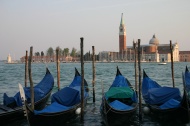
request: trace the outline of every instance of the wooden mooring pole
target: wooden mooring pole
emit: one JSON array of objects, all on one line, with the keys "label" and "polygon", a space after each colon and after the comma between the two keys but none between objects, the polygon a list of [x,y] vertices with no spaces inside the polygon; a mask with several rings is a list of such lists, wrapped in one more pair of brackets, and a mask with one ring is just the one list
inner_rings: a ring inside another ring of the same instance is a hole
[{"label": "wooden mooring pole", "polygon": [[34,110],[34,91],[32,78],[31,69],[31,65],[33,54],[33,48],[31,45],[30,50],[30,54],[28,66],[29,77],[30,83],[30,88],[31,102],[31,108],[33,112]]},{"label": "wooden mooring pole", "polygon": [[27,87],[28,73],[28,51],[26,51],[25,62],[25,87]]},{"label": "wooden mooring pole", "polygon": [[57,80],[58,92],[60,89],[60,67],[59,54],[59,48],[57,48],[56,51],[56,57],[57,71]]},{"label": "wooden mooring pole", "polygon": [[133,41],[134,54],[135,58],[134,56],[135,61],[134,65],[135,69],[135,87],[136,93],[138,91],[138,87],[137,76],[137,48],[136,47],[137,43]]},{"label": "wooden mooring pole", "polygon": [[171,65],[172,77],[173,87],[175,87],[174,77],[174,73],[173,60],[173,50],[172,41],[170,39],[170,45],[171,59]]},{"label": "wooden mooring pole", "polygon": [[93,77],[92,83],[93,91],[93,102],[95,102],[95,72],[96,74],[95,67],[95,49],[93,45],[92,47],[92,63]]},{"label": "wooden mooring pole", "polygon": [[138,39],[138,61],[139,75],[139,119],[141,122],[142,118],[142,106],[141,93],[141,60],[140,56],[141,58],[140,51],[141,53],[140,44],[140,39]]},{"label": "wooden mooring pole", "polygon": [[80,44],[81,52],[81,73],[82,77],[81,90],[81,122],[83,122],[84,118],[84,64],[83,49],[83,37],[80,38],[81,42]]}]

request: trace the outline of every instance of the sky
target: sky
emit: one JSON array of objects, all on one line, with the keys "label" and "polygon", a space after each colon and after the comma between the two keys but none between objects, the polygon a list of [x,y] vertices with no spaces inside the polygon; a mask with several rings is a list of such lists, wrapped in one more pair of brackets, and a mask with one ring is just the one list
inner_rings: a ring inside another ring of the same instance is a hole
[{"label": "sky", "polygon": [[88,51],[92,52],[92,46],[95,46],[95,51],[97,55],[100,51],[119,51],[119,26],[121,18],[121,14],[123,13],[123,17],[126,28],[127,40],[127,46],[132,46],[133,40],[141,39],[141,44],[148,44],[154,33],[161,44],[169,44],[170,39],[174,43],[178,42],[180,51],[190,51],[190,6],[190,0],[0,0],[0,60],[5,60],[9,53],[14,60],[19,59],[24,56],[27,50],[29,51],[31,46],[33,46],[33,52],[46,52],[50,46],[54,49],[58,46],[61,48],[69,48],[71,52],[73,47],[80,51],[80,38],[84,37],[84,54]]}]

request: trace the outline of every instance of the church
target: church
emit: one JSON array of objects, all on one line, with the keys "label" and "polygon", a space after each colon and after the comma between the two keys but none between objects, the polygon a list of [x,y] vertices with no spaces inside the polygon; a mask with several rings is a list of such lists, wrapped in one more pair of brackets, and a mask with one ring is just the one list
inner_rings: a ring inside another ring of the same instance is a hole
[{"label": "church", "polygon": [[[171,62],[171,58],[170,45],[168,41],[168,44],[160,44],[159,40],[157,39],[155,33],[147,45],[141,45],[140,50],[141,48],[141,61],[144,62]],[[119,27],[119,52],[105,51],[99,53],[99,60],[102,61],[127,61],[131,62],[134,61],[134,51],[133,46],[127,46],[126,44],[126,40],[127,36],[126,33],[126,29],[123,18],[123,13],[121,16],[121,19]],[[178,43],[174,43],[173,45],[172,43],[173,53],[173,60],[174,62],[178,62],[179,60],[179,48]],[[133,45],[132,41],[131,44]]]}]

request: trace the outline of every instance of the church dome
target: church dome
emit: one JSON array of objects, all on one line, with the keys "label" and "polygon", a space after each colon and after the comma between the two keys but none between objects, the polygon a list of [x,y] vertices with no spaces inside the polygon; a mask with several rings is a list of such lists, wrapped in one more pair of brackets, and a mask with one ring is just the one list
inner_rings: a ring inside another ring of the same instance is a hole
[{"label": "church dome", "polygon": [[159,43],[159,41],[155,36],[154,34],[152,38],[149,42],[149,44],[158,45]]}]

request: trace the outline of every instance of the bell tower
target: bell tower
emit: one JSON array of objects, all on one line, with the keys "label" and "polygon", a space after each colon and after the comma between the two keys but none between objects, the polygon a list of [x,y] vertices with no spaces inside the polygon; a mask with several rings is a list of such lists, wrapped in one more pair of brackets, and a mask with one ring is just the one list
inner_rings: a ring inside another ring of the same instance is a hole
[{"label": "bell tower", "polygon": [[123,18],[123,14],[122,12],[121,19],[121,20],[119,28],[119,52],[120,54],[124,54],[124,53],[126,50],[126,30]]}]

